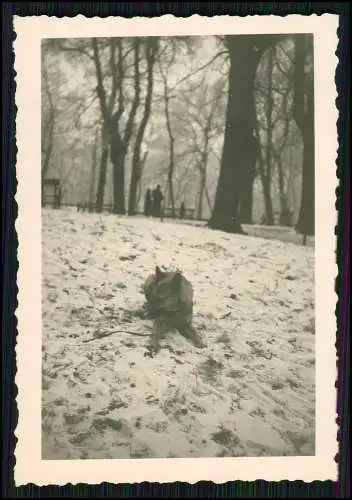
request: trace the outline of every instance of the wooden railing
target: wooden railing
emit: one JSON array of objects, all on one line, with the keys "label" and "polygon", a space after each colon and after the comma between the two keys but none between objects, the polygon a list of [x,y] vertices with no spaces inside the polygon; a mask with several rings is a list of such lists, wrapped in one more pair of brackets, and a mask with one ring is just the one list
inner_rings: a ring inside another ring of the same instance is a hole
[{"label": "wooden railing", "polygon": [[195,213],[195,209],[191,209],[185,207],[182,218],[180,209],[176,209],[172,210],[172,207],[167,207],[163,209],[163,217],[166,218],[170,218],[185,219],[190,220],[194,219]]},{"label": "wooden railing", "polygon": [[[95,203],[73,203],[61,202],[59,207],[58,206],[54,206],[55,202],[55,197],[46,195],[44,200],[43,207],[50,207],[55,208],[66,207],[75,207],[77,211],[86,212],[95,212]],[[172,207],[167,207],[162,210],[161,218],[170,218],[181,219],[181,212],[179,208],[175,208],[173,213]],[[195,220],[196,209],[184,208],[182,219],[189,220]],[[104,204],[102,212],[112,213],[113,209],[113,204]],[[137,210],[133,215],[143,216],[144,212],[141,210]]]}]

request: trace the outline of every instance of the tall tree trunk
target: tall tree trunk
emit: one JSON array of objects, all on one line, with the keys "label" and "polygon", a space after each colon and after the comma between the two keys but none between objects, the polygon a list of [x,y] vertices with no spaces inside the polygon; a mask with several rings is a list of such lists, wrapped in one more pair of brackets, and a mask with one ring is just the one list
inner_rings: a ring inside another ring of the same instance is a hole
[{"label": "tall tree trunk", "polygon": [[253,188],[254,182],[256,175],[256,165],[259,155],[259,150],[258,141],[253,135],[251,138],[251,143],[248,148],[247,157],[247,168],[244,173],[243,178],[242,189],[240,195],[240,222],[244,224],[253,224]]},{"label": "tall tree trunk", "polygon": [[108,134],[105,126],[103,126],[102,131],[102,147],[100,165],[99,179],[98,182],[96,198],[96,210],[99,214],[103,211],[104,199],[106,182],[107,164],[109,151],[109,147]]},{"label": "tall tree trunk", "polygon": [[42,126],[41,135],[42,133],[41,142],[42,165],[41,172],[41,205],[44,206],[44,182],[46,174],[49,168],[52,156],[54,143],[54,133],[56,121],[55,116],[56,112],[53,101],[53,97],[50,88],[47,73],[44,62],[43,67],[43,78],[44,88],[48,99],[49,107],[49,126],[46,128]]},{"label": "tall tree trunk", "polygon": [[297,206],[295,181],[296,177],[295,173],[293,170],[292,147],[291,143],[289,144],[287,153],[288,157],[287,161],[288,163],[288,169],[289,173],[286,190],[288,198],[290,195],[291,201],[290,205],[291,209],[291,219],[293,224],[296,213]]},{"label": "tall tree trunk", "polygon": [[197,217],[200,221],[202,218],[203,208],[204,194],[205,196],[206,187],[207,167],[208,159],[207,148],[202,155],[202,159],[201,161],[199,171],[200,169],[200,186],[198,202],[197,213]]},{"label": "tall tree trunk", "polygon": [[49,168],[53,150],[53,129],[54,127],[50,125],[50,127],[51,131],[49,132],[50,136],[49,139],[49,143],[44,153],[44,155],[41,172],[41,201],[42,199],[41,205],[44,206],[44,183],[46,174]]},{"label": "tall tree trunk", "polygon": [[90,187],[89,199],[89,203],[90,207],[89,208],[91,212],[93,210],[94,200],[94,192],[95,184],[96,170],[97,150],[97,133],[95,136],[95,140],[93,145],[92,158],[91,182]]},{"label": "tall tree trunk", "polygon": [[309,53],[313,59],[314,55],[313,50],[313,35],[296,35],[295,40],[295,71],[294,82],[295,86],[294,103],[294,118],[301,132],[303,143],[302,187],[302,194],[300,211],[296,228],[298,232],[306,236],[315,234],[315,154],[314,121],[314,84],[313,77],[307,78],[304,71],[306,57]]},{"label": "tall tree trunk", "polygon": [[52,155],[53,151],[53,147],[54,125],[54,120],[53,118],[51,122],[50,120],[48,135],[48,143],[43,152],[43,148],[42,150],[42,167],[41,171],[42,179],[44,180],[46,174],[49,168]]},{"label": "tall tree trunk", "polygon": [[132,161],[132,171],[130,187],[128,211],[129,215],[133,215],[136,210],[137,188],[140,181],[141,173],[141,147],[146,127],[150,116],[153,91],[153,69],[158,43],[156,38],[152,37],[147,42],[146,52],[148,81],[147,82],[147,89],[144,112],[136,137]]},{"label": "tall tree trunk", "polygon": [[[264,206],[264,213],[263,218],[261,222],[267,224],[270,216],[273,220],[273,212],[272,205],[271,201],[270,188],[268,188],[268,184],[266,174],[266,169],[265,160],[262,154],[262,147],[260,144],[260,139],[257,140],[259,144],[258,163],[258,168],[263,190]],[[258,138],[260,138],[259,129],[259,125],[257,120],[256,125],[256,134]]]},{"label": "tall tree trunk", "polygon": [[197,217],[200,221],[202,217],[203,204],[203,202],[205,187],[205,176],[203,171],[204,167],[202,165],[202,170],[200,174],[200,185],[198,202],[197,213]]},{"label": "tall tree trunk", "polygon": [[175,164],[174,154],[175,146],[174,147],[175,140],[172,129],[170,116],[169,103],[170,99],[168,93],[167,84],[165,81],[164,90],[164,100],[165,110],[166,124],[169,137],[169,163],[167,179],[168,191],[170,199],[171,204],[172,218],[175,218],[175,202],[173,184],[173,176]]},{"label": "tall tree trunk", "polygon": [[[123,58],[123,45],[121,39],[110,39],[110,58],[109,62],[112,73],[112,89],[108,104],[104,84],[98,42],[96,38],[92,38],[93,57],[95,65],[97,81],[97,92],[99,99],[101,111],[107,136],[110,142],[110,159],[113,166],[113,213],[118,214],[125,214],[124,191],[125,176],[124,167],[125,158],[132,130],[134,117],[139,103],[139,88],[135,88],[135,96],[132,105],[130,115],[128,119],[123,140],[121,137],[119,129],[119,122],[124,110],[123,81],[124,77]],[[139,58],[139,41],[136,37],[134,41],[135,45],[135,65]],[[113,113],[117,91],[119,90],[119,100],[117,112]],[[115,55],[117,46],[119,53],[116,69]],[[116,70],[118,70],[118,80],[116,77]]]},{"label": "tall tree trunk", "polygon": [[280,209],[280,221],[279,219],[280,226],[290,226],[292,222],[291,220],[291,216],[288,205],[287,195],[287,191],[285,188],[283,169],[282,160],[279,154],[277,158],[278,178],[279,189]]},{"label": "tall tree trunk", "polygon": [[[111,110],[107,103],[107,99],[103,81],[103,76],[100,58],[100,53],[97,39],[92,37],[91,44],[92,42],[93,56],[95,66],[97,82],[97,87],[96,89],[99,100],[101,112],[103,120],[102,139],[102,151],[100,173],[97,191],[97,197],[96,208],[97,212],[102,212],[103,208],[105,190],[107,165],[109,150],[109,142],[112,142],[111,132],[112,130],[112,123]],[[111,48],[114,49],[115,42],[111,44]],[[122,80],[122,74],[119,74],[120,80]],[[110,157],[112,157],[112,152],[110,148]],[[123,112],[123,107],[120,114]]]},{"label": "tall tree trunk", "polygon": [[[125,214],[125,160],[130,143],[133,128],[134,120],[140,101],[139,57],[140,51],[140,39],[134,38],[134,60],[135,82],[135,89],[134,97],[124,133],[122,138],[119,128],[119,120],[121,116],[123,108],[123,104],[119,104],[119,109],[112,117],[110,124],[110,151],[111,161],[113,165],[113,192],[114,196],[113,203],[113,213],[123,215]],[[122,79],[121,77],[119,93],[120,103],[123,98]],[[119,73],[123,76],[123,70],[121,67]]]},{"label": "tall tree trunk", "polygon": [[270,185],[266,177],[261,175],[261,178],[263,186],[263,193],[265,208],[265,224],[269,225],[273,225],[274,222],[273,211],[271,195]]},{"label": "tall tree trunk", "polygon": [[113,207],[112,211],[114,214],[125,215],[125,160],[126,151],[125,146],[121,138],[118,127],[118,123],[115,122],[110,125],[110,158],[113,169]]},{"label": "tall tree trunk", "polygon": [[266,153],[265,157],[266,171],[262,173],[261,178],[263,186],[264,199],[266,214],[266,224],[273,225],[274,221],[271,193],[272,173],[272,159],[273,137],[273,123],[272,119],[273,109],[273,72],[274,52],[274,48],[270,48],[268,57],[267,68],[268,93],[267,102],[267,111],[266,116],[267,132]]},{"label": "tall tree trunk", "polygon": [[250,163],[252,152],[254,121],[255,116],[254,109],[254,79],[256,70],[260,57],[260,51],[255,51],[252,36],[245,36],[227,37],[230,59],[229,90],[226,118],[226,122],[224,142],[221,163],[221,167],[212,217],[209,222],[209,227],[229,232],[244,233],[240,221],[240,194],[244,186]]},{"label": "tall tree trunk", "polygon": [[201,154],[201,161],[199,164],[199,168],[201,177],[200,178],[200,188],[198,204],[197,217],[200,221],[202,219],[204,195],[206,191],[206,185],[207,173],[208,161],[209,139],[209,134],[211,129],[212,121],[212,115],[208,118],[208,122],[204,130],[204,148]]},{"label": "tall tree trunk", "polygon": [[[206,181],[207,175],[205,171],[204,180],[204,193],[209,209],[211,213],[212,211],[212,204],[210,200],[209,192],[206,183]],[[199,171],[201,177],[199,178],[203,179],[202,164],[197,161],[196,164],[196,166]],[[189,171],[186,171],[186,175],[187,173]]]},{"label": "tall tree trunk", "polygon": [[241,223],[246,224],[253,224],[253,218],[253,187],[255,176],[248,176],[244,178],[243,187],[240,196],[240,219]]},{"label": "tall tree trunk", "polygon": [[[283,160],[283,156],[287,143],[290,125],[290,118],[286,116],[285,125],[283,135],[283,139],[281,144],[278,150],[273,148],[273,152],[275,156],[278,174],[279,195],[280,205],[280,217],[279,222],[280,226],[292,226],[291,213],[289,208],[288,199],[288,193],[289,179],[286,183],[286,188],[285,186],[284,173]],[[291,169],[291,164],[289,161],[287,166],[286,164],[286,170],[289,174],[289,178],[292,174]],[[287,93],[288,96],[288,90]]]},{"label": "tall tree trunk", "polygon": [[140,167],[141,168],[140,173],[139,181],[137,187],[137,191],[136,206],[137,208],[141,199],[142,191],[142,184],[141,182],[142,176],[147,158],[148,156],[148,152],[146,151],[143,156],[141,160]]}]

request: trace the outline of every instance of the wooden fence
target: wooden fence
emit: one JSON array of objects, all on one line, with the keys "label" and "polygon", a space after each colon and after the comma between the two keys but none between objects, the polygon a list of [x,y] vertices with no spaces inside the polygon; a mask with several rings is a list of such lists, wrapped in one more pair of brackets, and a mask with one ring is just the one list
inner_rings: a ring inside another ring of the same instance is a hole
[{"label": "wooden fence", "polygon": [[[94,203],[76,203],[78,204],[70,203],[62,203],[61,201],[60,207],[72,207],[76,208],[78,212],[88,212],[92,213],[96,211]],[[170,218],[181,219],[180,209],[175,209],[173,214],[172,207],[167,207],[162,210],[160,218],[163,219],[163,218],[168,219]],[[189,208],[184,208],[182,219],[189,220],[199,220],[195,218],[196,210]],[[109,213],[113,213],[113,204],[104,204],[102,208],[102,212]],[[142,210],[138,210],[133,214],[139,216],[144,216],[144,212]],[[46,197],[46,202],[44,206],[48,205],[53,206],[52,200]],[[201,220],[206,221],[206,219],[198,219]]]}]

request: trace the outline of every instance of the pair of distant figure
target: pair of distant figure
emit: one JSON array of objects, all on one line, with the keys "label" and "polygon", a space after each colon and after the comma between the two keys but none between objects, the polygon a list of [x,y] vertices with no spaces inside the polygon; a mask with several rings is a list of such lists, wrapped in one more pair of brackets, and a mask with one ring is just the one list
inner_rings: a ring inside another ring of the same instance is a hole
[{"label": "pair of distant figure", "polygon": [[160,185],[156,185],[158,186],[152,190],[148,187],[145,198],[144,210],[145,216],[161,217],[161,207],[164,197],[162,193]]}]

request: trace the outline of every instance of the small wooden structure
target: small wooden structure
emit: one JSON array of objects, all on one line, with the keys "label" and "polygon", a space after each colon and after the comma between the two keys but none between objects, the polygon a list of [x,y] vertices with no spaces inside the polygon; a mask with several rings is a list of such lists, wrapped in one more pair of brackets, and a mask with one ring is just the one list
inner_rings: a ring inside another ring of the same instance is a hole
[{"label": "small wooden structure", "polygon": [[42,206],[50,205],[54,208],[60,209],[61,204],[61,187],[59,179],[51,178],[42,180]]}]

